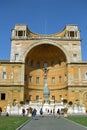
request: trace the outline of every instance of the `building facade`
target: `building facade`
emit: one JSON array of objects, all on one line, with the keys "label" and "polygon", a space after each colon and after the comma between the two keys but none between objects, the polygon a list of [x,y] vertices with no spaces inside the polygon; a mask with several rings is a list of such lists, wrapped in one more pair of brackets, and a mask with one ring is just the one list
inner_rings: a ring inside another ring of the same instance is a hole
[{"label": "building facade", "polygon": [[[19,24],[20,25],[15,25],[14,29],[12,30],[11,43],[11,47],[10,60],[8,61],[0,61],[0,106],[4,112],[8,103],[13,106],[14,102],[18,102],[19,106],[21,101],[27,101],[38,102],[39,98],[42,102],[44,102],[43,93],[44,85],[46,81],[50,90],[50,95],[49,100],[53,100],[56,102],[61,102],[61,100],[65,99],[69,102],[71,100],[74,104],[77,100],[80,106],[84,104],[87,110],[87,61],[82,61],[80,32],[77,25],[66,25],[64,29],[60,32],[55,34],[50,35],[46,35],[36,34],[32,32],[29,30],[27,25],[23,25]],[[44,77],[44,69],[48,69],[47,77]]]}]

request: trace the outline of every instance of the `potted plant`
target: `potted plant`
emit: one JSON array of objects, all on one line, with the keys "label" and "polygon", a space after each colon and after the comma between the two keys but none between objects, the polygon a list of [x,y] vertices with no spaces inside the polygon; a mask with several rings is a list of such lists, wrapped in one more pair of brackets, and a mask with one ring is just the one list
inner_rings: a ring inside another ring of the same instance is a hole
[{"label": "potted plant", "polygon": [[30,106],[27,110],[27,113],[30,118],[32,115],[32,108]]},{"label": "potted plant", "polygon": [[64,112],[64,117],[67,117],[67,113],[68,109],[66,106],[63,110]]}]

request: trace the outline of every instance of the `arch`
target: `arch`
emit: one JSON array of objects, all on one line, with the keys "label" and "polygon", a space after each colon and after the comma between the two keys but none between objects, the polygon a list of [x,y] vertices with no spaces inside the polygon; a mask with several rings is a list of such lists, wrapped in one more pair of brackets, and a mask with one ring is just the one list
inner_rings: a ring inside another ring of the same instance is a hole
[{"label": "arch", "polygon": [[84,95],[86,92],[87,94],[87,90],[85,90],[81,95],[82,100]]},{"label": "arch", "polygon": [[26,57],[30,50],[39,45],[47,44],[56,46],[57,47],[61,49],[65,55],[66,57],[67,62],[69,63],[70,59],[69,61],[69,57],[68,54],[66,50],[60,43],[52,41],[53,40],[40,40],[37,42],[35,42],[30,45],[25,52],[24,51],[23,57],[20,57],[24,60],[22,61],[25,62]]},{"label": "arch", "polygon": [[87,90],[85,90],[85,91],[81,93],[80,98],[80,103],[83,104],[83,97],[86,92],[87,94]]}]

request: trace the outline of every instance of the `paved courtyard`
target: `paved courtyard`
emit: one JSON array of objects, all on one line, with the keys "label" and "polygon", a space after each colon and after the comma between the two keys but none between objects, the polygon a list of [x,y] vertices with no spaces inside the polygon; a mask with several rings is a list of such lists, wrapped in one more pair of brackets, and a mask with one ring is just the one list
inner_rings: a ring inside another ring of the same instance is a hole
[{"label": "paved courtyard", "polygon": [[36,120],[32,120],[25,125],[20,129],[18,130],[87,130],[87,128],[78,124],[74,123],[73,122],[63,118],[63,117],[58,118],[56,117],[51,116],[47,116],[45,117],[36,117]]}]

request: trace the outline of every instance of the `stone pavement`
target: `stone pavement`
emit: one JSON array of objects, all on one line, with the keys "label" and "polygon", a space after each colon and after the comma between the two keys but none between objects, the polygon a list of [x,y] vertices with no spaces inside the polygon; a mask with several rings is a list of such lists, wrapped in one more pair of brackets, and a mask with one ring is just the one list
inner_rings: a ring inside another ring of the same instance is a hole
[{"label": "stone pavement", "polygon": [[36,120],[32,120],[25,125],[20,129],[17,130],[87,130],[87,128],[78,124],[77,124],[62,117],[59,118],[51,116],[45,116],[43,117],[36,117]]}]

